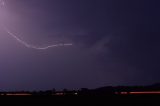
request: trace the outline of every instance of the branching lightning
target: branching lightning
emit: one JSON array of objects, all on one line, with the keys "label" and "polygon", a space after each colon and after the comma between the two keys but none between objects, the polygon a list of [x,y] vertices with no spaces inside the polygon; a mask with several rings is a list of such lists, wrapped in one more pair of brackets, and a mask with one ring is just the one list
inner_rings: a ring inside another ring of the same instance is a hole
[{"label": "branching lightning", "polygon": [[[51,45],[49,45],[44,47],[40,47],[32,45],[26,42],[21,39],[15,34],[10,31],[6,26],[2,25],[3,28],[6,33],[7,33],[13,38],[21,44],[28,48],[39,50],[45,50],[51,48],[63,46],[72,46],[72,43],[62,43]],[[0,0],[0,6],[3,7],[5,6],[5,4],[4,0]]]}]

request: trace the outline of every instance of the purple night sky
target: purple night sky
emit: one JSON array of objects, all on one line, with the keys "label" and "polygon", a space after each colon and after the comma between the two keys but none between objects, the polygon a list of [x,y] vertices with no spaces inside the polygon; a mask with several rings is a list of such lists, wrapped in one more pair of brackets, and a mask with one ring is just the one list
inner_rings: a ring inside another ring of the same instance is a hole
[{"label": "purple night sky", "polygon": [[[59,90],[65,88],[69,89],[90,88],[94,88],[111,85],[144,85],[156,83],[160,81],[160,29],[160,8],[158,0],[0,0],[0,2],[4,1],[4,4],[0,3],[0,90],[45,90],[54,88]],[[39,50],[31,47],[32,46],[25,46],[23,42],[35,47],[45,47],[49,45],[66,44],[73,44],[71,45],[66,45],[48,48]],[[9,34],[3,27],[7,27],[9,31],[24,42],[18,41],[18,40]]]}]

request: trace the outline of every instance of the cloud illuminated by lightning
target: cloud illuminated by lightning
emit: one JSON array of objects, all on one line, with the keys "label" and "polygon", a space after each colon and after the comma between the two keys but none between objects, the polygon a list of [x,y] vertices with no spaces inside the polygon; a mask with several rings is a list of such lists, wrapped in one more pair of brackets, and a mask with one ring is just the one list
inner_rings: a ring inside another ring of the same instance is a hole
[{"label": "cloud illuminated by lightning", "polygon": [[0,0],[0,5],[2,6],[6,5],[5,4],[4,0]]},{"label": "cloud illuminated by lightning", "polygon": [[[3,25],[2,26],[3,28],[5,32],[6,32],[17,41],[23,45],[28,48],[30,48],[38,50],[44,50],[55,47],[64,46],[72,46],[72,43],[62,43],[51,45],[46,46],[44,47],[40,47],[32,45],[24,41],[18,37],[17,38],[16,34],[12,33],[8,28]],[[0,6],[3,7],[5,6],[5,4],[4,0],[0,0]]]}]

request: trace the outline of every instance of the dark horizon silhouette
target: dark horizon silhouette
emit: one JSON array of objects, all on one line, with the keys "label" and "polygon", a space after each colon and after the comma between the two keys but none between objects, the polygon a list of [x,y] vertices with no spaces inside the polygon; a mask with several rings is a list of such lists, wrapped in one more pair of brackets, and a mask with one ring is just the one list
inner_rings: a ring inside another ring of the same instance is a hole
[{"label": "dark horizon silhouette", "polygon": [[94,89],[82,88],[78,90],[70,90],[64,89],[60,91],[56,91],[56,89],[54,89],[54,88],[50,90],[40,91],[2,91],[0,92],[0,96],[92,96],[90,97],[95,96],[103,96],[120,95],[144,95],[142,94],[149,95],[160,95],[160,83],[155,83],[155,84],[143,86],[107,86],[101,87]]}]

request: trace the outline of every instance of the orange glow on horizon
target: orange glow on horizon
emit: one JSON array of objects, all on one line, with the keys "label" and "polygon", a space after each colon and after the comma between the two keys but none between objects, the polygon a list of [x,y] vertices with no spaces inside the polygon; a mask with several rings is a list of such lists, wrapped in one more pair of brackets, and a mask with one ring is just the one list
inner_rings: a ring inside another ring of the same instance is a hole
[{"label": "orange glow on horizon", "polygon": [[160,91],[146,91],[144,92],[129,92],[129,94],[160,94]]},{"label": "orange glow on horizon", "polygon": [[136,91],[138,92],[134,91],[136,92],[119,92],[121,93],[115,92],[115,94],[127,95],[130,94],[132,95],[145,94],[160,94],[160,91]]}]

